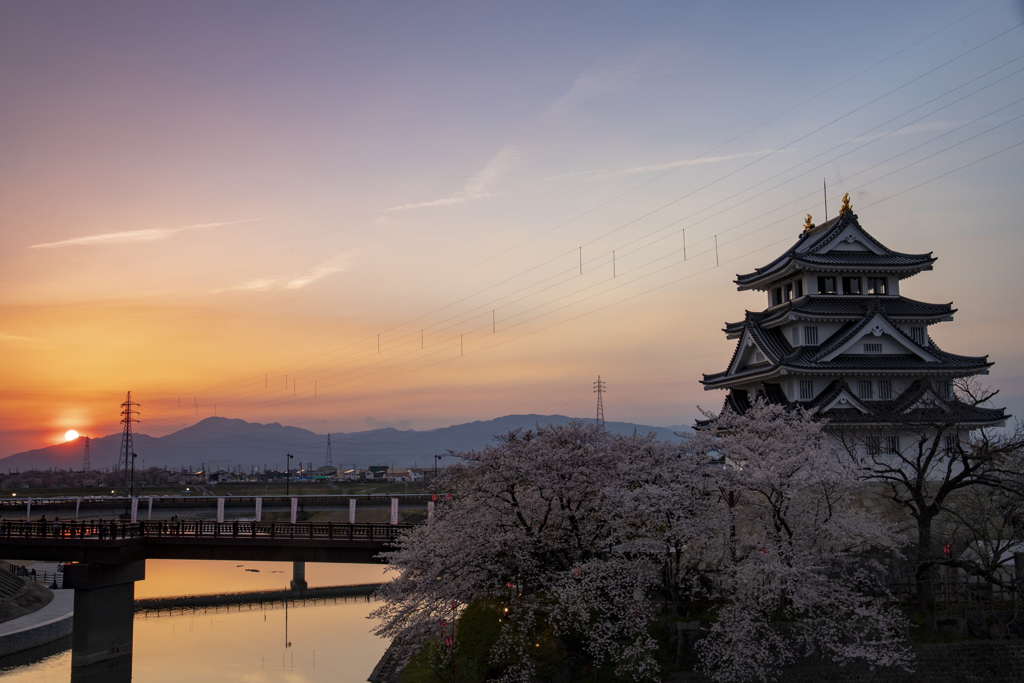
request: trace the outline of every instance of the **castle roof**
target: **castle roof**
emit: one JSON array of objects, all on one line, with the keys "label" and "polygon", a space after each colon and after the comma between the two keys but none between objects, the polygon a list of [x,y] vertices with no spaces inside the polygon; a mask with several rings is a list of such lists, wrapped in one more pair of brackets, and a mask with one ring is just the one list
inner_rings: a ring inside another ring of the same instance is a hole
[{"label": "castle roof", "polygon": [[875,272],[893,274],[902,279],[931,268],[936,259],[930,254],[908,254],[894,251],[879,242],[861,227],[855,214],[850,210],[844,212],[838,217],[803,232],[795,244],[775,260],[751,273],[738,275],[735,281],[739,290],[764,289],[800,271],[827,272],[842,270],[869,273]]},{"label": "castle roof", "polygon": [[769,329],[797,320],[820,321],[849,321],[861,319],[872,305],[878,304],[888,319],[894,322],[908,322],[928,324],[951,319],[956,310],[952,308],[952,304],[933,304],[902,297],[867,297],[858,295],[845,297],[832,295],[807,295],[800,298],[760,312],[747,311],[744,321],[727,323],[724,330],[731,339],[737,337],[750,321],[765,329]]},{"label": "castle roof", "polygon": [[[835,426],[867,427],[916,424],[929,425],[954,423],[967,427],[979,427],[997,425],[1008,419],[1005,410],[969,405],[955,398],[941,398],[935,391],[931,382],[924,380],[915,381],[895,399],[863,401],[859,400],[846,381],[840,378],[833,381],[811,401],[789,401],[778,384],[767,383],[752,396],[745,390],[732,388],[725,400],[722,410],[743,414],[749,409],[753,400],[761,400],[792,409],[799,407],[809,410],[813,409]],[[698,427],[708,424],[710,420],[697,421]]]},{"label": "castle roof", "polygon": [[[742,322],[727,326],[726,331],[733,338],[740,337],[727,369],[719,373],[705,374],[702,382],[706,389],[729,388],[733,385],[776,380],[784,374],[818,375],[869,374],[922,374],[952,377],[970,375],[985,371],[991,365],[986,356],[973,357],[944,352],[929,337],[927,346],[920,344],[904,333],[886,314],[887,299],[881,298],[867,298],[858,318],[848,321],[819,345],[794,347],[777,326],[768,326],[750,316]],[[884,334],[902,346],[902,352],[875,355],[843,353],[860,339]],[[754,346],[765,356],[763,361],[739,367],[737,360],[745,347]]]}]

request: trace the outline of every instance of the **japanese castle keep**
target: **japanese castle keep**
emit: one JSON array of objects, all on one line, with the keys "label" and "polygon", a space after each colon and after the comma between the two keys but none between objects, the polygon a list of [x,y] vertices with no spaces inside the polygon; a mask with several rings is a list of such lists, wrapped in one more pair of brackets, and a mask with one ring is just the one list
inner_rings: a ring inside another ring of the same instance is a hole
[{"label": "japanese castle keep", "polygon": [[925,303],[900,296],[900,281],[931,268],[936,260],[930,253],[911,254],[892,251],[863,230],[846,196],[840,216],[816,227],[809,217],[796,243],[771,263],[735,280],[739,290],[765,291],[768,305],[762,312],[747,312],[743,320],[725,325],[726,337],[739,340],[726,370],[703,376],[704,388],[728,390],[723,410],[743,413],[758,396],[771,403],[814,408],[828,420],[827,431],[836,439],[854,438],[869,453],[901,451],[900,434],[931,422],[946,423],[947,449],[973,429],[998,425],[1008,419],[1003,410],[966,405],[956,398],[953,381],[985,373],[992,364],[985,356],[963,356],[940,350],[929,336],[928,326],[953,319],[953,305]]}]

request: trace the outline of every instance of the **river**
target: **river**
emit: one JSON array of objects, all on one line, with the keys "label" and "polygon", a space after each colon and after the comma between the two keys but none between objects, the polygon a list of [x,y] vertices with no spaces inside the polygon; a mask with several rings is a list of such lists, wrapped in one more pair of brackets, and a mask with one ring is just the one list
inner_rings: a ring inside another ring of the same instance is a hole
[{"label": "river", "polygon": [[[226,681],[302,683],[336,682],[364,683],[387,647],[387,642],[369,633],[375,622],[366,618],[375,604],[362,597],[321,600],[314,604],[222,607],[170,613],[137,612],[134,620],[133,679],[150,683],[219,683]],[[136,598],[140,598],[266,590],[288,588],[292,567],[290,563],[151,560],[146,563],[146,580],[136,583]],[[309,587],[374,583],[384,580],[382,565],[324,564],[306,563],[306,577]],[[71,655],[70,649],[33,663],[0,672],[2,683],[69,683]]]}]

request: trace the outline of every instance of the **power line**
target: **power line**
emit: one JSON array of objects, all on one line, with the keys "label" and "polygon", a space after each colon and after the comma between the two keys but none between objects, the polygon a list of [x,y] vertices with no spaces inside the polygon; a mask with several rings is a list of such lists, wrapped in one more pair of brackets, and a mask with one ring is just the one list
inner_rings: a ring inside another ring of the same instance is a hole
[{"label": "power line", "polygon": [[[537,234],[530,238],[466,268],[363,313],[322,329],[310,335],[249,357],[251,359],[320,334],[394,304],[488,263],[493,260],[592,213],[650,184],[673,173],[685,164],[680,164],[612,198],[576,215],[571,218]],[[814,95],[711,148],[702,154],[692,159],[688,163],[704,158],[725,146],[759,129],[865,74],[938,35],[995,4],[998,0],[994,0],[965,14],[897,51]],[[1013,27],[932,70],[940,68],[1013,30]],[[917,80],[932,72],[928,72],[919,76]],[[341,348],[349,348],[358,341]]]},{"label": "power line", "polygon": [[[495,313],[493,308],[492,311],[493,312],[492,319],[492,331],[493,333],[496,332],[496,328]],[[423,336],[424,334],[422,330],[421,331],[421,349],[424,345]],[[713,237],[714,240],[717,241],[717,237],[721,232],[717,233]],[[294,383],[293,384],[293,395],[296,394]],[[686,257],[685,252],[684,251],[684,261]],[[198,403],[197,405],[197,413],[198,411]],[[931,155],[929,158],[935,155]],[[991,39],[989,40],[995,40],[993,39],[995,38]],[[888,174],[886,175],[892,175],[890,174],[892,173]],[[978,49],[976,48],[971,48],[974,49]],[[731,229],[735,229],[733,228],[728,228]],[[899,169],[897,170],[901,170],[903,169]],[[685,250],[685,246],[684,244],[684,248]],[[948,62],[949,61],[945,62],[948,63]],[[893,171],[896,172],[898,171]],[[1005,31],[1004,33],[1006,33]],[[1001,33],[1000,35],[1002,35]],[[971,139],[973,139],[972,137]],[[938,154],[937,152],[936,154]],[[905,166],[904,168],[906,168]],[[883,177],[885,177],[884,175]],[[697,244],[699,244],[698,242]],[[592,260],[594,260],[593,258]]]}]

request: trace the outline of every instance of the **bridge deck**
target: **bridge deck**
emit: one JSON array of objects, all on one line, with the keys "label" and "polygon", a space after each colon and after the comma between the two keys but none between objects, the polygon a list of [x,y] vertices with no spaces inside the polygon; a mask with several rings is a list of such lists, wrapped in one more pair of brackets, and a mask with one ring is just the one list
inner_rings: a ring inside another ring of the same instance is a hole
[{"label": "bridge deck", "polygon": [[124,522],[113,521],[49,522],[5,521],[0,522],[0,557],[7,559],[26,559],[105,563],[123,563],[147,559],[184,559],[380,563],[379,553],[394,547],[395,540],[412,525],[266,522],[239,521],[219,522],[201,520]]}]

